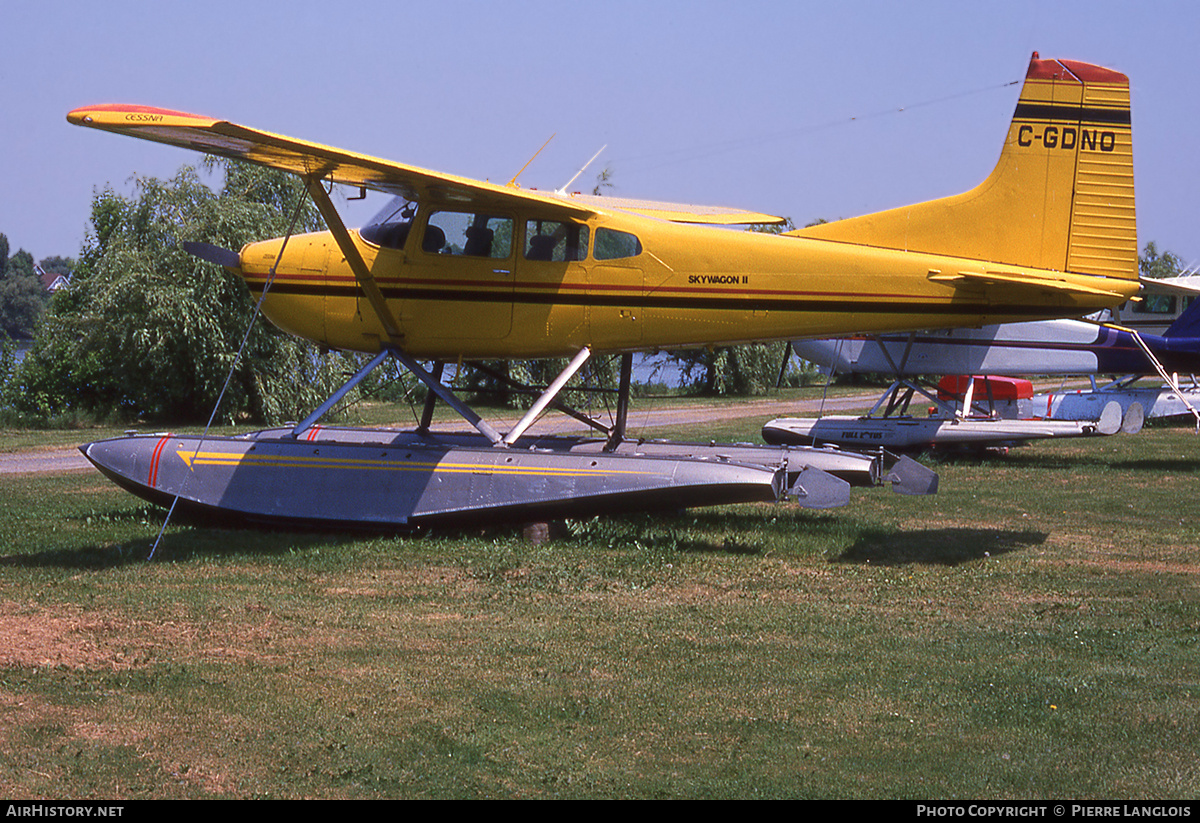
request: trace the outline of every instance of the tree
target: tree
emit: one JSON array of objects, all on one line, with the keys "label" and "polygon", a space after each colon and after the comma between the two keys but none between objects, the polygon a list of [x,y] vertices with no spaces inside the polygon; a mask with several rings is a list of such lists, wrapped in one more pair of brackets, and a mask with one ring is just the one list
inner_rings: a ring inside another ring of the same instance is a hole
[{"label": "tree", "polygon": [[762,395],[775,387],[786,345],[782,342],[749,344],[670,352],[670,356],[679,366],[686,382],[693,390],[706,395]]},{"label": "tree", "polygon": [[0,234],[0,336],[21,339],[32,339],[45,305],[45,292],[40,280],[35,274],[33,256],[23,249],[8,258],[9,241],[5,235]]},{"label": "tree", "polygon": [[1183,268],[1182,260],[1169,251],[1160,254],[1154,241],[1148,241],[1139,257],[1139,273],[1142,277],[1160,279],[1179,276]]},{"label": "tree", "polygon": [[606,190],[614,188],[613,179],[614,173],[608,164],[597,174],[592,193],[595,196],[602,196]]},{"label": "tree", "polygon": [[70,275],[73,271],[76,265],[75,261],[70,258],[58,256],[52,256],[41,259],[38,264],[45,273],[59,275]]},{"label": "tree", "polygon": [[[69,288],[54,296],[42,332],[16,375],[13,401],[22,411],[48,415],[80,410],[92,414],[174,421],[207,420],[230,370],[251,315],[252,302],[244,282],[220,267],[191,257],[180,248],[183,241],[201,241],[235,249],[250,241],[285,234],[291,215],[306,196],[301,183],[290,175],[234,162],[207,161],[208,168],[224,174],[220,195],[202,183],[197,167],[185,166],[170,180],[136,177],[133,196],[125,197],[108,187],[94,195],[90,230]],[[328,355],[277,330],[259,318],[218,412],[223,419],[245,417],[267,422],[298,418],[326,397],[349,366],[340,355]],[[319,214],[307,203],[296,231],[321,229]]]},{"label": "tree", "polygon": [[[1139,257],[1139,275],[1145,279],[1162,279],[1180,276],[1183,268],[1181,259],[1169,251],[1160,253],[1154,241],[1148,241]],[[1170,314],[1176,312],[1177,299],[1174,295],[1157,293],[1145,293],[1133,309],[1136,313],[1155,313]]]}]

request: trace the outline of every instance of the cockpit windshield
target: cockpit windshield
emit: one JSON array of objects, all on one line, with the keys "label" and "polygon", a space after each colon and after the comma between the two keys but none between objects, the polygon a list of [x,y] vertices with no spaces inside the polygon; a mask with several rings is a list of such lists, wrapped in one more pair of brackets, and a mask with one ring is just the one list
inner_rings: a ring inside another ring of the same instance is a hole
[{"label": "cockpit windshield", "polygon": [[394,197],[369,220],[359,231],[360,236],[368,242],[387,248],[402,249],[407,237],[412,218],[416,211],[416,203],[399,196]]}]

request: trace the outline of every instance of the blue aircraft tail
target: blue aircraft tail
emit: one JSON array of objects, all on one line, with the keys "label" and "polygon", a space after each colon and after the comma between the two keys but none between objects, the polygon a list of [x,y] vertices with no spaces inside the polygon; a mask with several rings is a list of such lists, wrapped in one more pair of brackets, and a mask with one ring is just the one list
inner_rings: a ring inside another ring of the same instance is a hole
[{"label": "blue aircraft tail", "polygon": [[1174,322],[1164,333],[1164,338],[1200,338],[1200,299],[1194,299],[1190,305]]}]

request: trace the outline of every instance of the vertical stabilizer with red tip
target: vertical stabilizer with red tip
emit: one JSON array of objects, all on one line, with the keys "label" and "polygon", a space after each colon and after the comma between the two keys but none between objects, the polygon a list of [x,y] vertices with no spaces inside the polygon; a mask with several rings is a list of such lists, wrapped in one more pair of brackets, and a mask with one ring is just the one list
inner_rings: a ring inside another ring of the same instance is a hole
[{"label": "vertical stabilizer with red tip", "polygon": [[997,167],[983,183],[964,194],[798,230],[795,235],[870,246],[934,253],[1025,267],[1136,280],[1138,275],[1129,86],[1127,76],[1106,68],[1070,60],[1042,60],[1035,51]]}]

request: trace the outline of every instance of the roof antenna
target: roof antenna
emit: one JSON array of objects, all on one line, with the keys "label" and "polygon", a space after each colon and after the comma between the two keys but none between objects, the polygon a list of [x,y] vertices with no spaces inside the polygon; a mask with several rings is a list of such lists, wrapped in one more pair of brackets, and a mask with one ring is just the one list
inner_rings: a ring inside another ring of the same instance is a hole
[{"label": "roof antenna", "polygon": [[517,179],[549,143],[557,135],[554,132],[547,140],[535,153],[508,183],[507,185],[515,188]]},{"label": "roof antenna", "polygon": [[565,194],[567,189],[586,169],[591,163],[595,161],[603,151],[607,148],[607,143],[599,149],[576,173],[569,181],[560,188],[555,191],[556,194],[561,195]]}]

